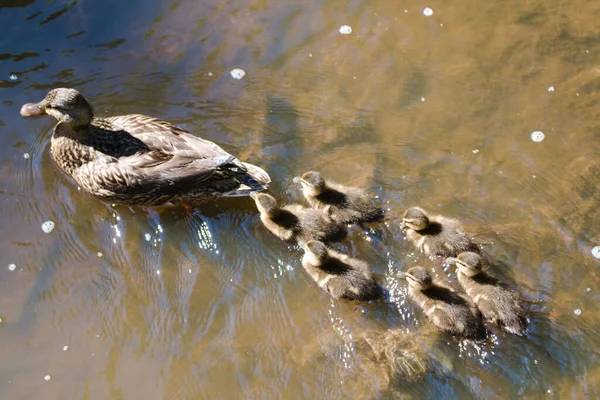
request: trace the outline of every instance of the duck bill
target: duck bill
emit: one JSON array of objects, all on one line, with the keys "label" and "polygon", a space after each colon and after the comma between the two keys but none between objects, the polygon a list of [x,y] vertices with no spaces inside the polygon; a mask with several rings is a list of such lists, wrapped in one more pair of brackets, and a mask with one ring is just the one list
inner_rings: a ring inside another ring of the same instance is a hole
[{"label": "duck bill", "polygon": [[401,223],[400,221],[399,227],[400,225],[400,229],[406,229],[407,227],[407,226],[406,222],[402,221]]},{"label": "duck bill", "polygon": [[298,241],[298,243],[297,243],[300,248],[305,249],[306,249],[306,242],[304,241]]},{"label": "duck bill", "polygon": [[397,275],[397,276],[399,279],[403,279],[406,280],[407,278],[407,273],[405,272],[399,272]]},{"label": "duck bill", "polygon": [[254,200],[256,200],[258,196],[258,192],[257,192],[254,191],[249,193],[249,197],[253,199]]},{"label": "duck bill", "polygon": [[44,101],[37,103],[30,103],[24,104],[21,108],[20,112],[21,116],[26,117],[38,117],[46,115],[46,105]]},{"label": "duck bill", "polygon": [[296,184],[300,184],[301,182],[301,178],[298,176],[297,176],[293,178],[292,182]]}]

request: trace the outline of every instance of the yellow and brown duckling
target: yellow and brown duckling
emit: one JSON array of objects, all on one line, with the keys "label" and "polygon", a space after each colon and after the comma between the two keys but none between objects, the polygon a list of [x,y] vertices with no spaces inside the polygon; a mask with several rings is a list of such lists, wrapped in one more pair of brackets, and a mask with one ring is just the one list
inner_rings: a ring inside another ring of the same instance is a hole
[{"label": "yellow and brown duckling", "polygon": [[347,230],[344,225],[333,221],[326,210],[307,208],[299,204],[289,204],[284,206],[280,206],[275,198],[269,194],[263,193],[251,193],[251,197],[253,198],[260,213],[260,218],[265,227],[272,233],[283,241],[294,243],[301,241],[318,240],[326,242],[331,242],[340,241],[346,238],[347,234]]},{"label": "yellow and brown duckling", "polygon": [[457,280],[466,293],[475,303],[485,318],[498,325],[501,329],[514,334],[523,335],[527,327],[527,323],[521,295],[494,277],[482,270],[483,264],[481,255],[471,252],[463,252],[456,258],[450,258],[445,261],[449,263],[455,263],[457,267]]},{"label": "yellow and brown duckling", "polygon": [[302,261],[303,268],[318,285],[322,289],[335,299],[343,298],[349,300],[367,301],[380,299],[384,297],[384,291],[377,283],[368,265],[365,261],[353,258],[329,248],[323,242],[312,240],[307,242],[301,242],[300,245],[305,251]]},{"label": "yellow and brown duckling", "polygon": [[264,190],[270,182],[270,177],[265,171],[254,165],[242,162],[214,143],[200,138],[166,121],[148,116],[135,114],[103,118],[95,117],[90,103],[75,89],[59,88],[50,91],[41,102],[24,104],[20,112],[23,117],[50,115],[58,120],[51,137],[51,154],[58,166],[68,175],[72,177],[83,190],[105,201],[139,205],[159,205],[182,201],[205,201],[226,196],[247,196],[250,192]]},{"label": "yellow and brown duckling", "polygon": [[408,297],[417,304],[425,314],[430,322],[440,330],[455,336],[476,340],[484,338],[486,333],[481,314],[475,306],[469,299],[438,283],[433,282],[431,275],[422,267],[414,267],[399,276],[408,280]]},{"label": "yellow and brown duckling", "polygon": [[382,208],[374,204],[373,201],[365,192],[358,188],[345,186],[329,180],[325,180],[320,173],[313,171],[309,171],[299,177],[295,177],[293,181],[301,184],[302,191],[303,195],[312,208],[324,208],[330,206],[332,218],[341,223],[348,223],[371,222],[380,221],[384,219],[384,212]]},{"label": "yellow and brown duckling", "polygon": [[405,211],[402,221],[401,227],[406,230],[407,237],[420,251],[429,257],[433,256],[454,257],[462,252],[469,251],[479,251],[478,246],[472,242],[471,236],[465,231],[461,222],[455,219],[442,216],[430,216],[422,209],[418,207],[412,207]]}]

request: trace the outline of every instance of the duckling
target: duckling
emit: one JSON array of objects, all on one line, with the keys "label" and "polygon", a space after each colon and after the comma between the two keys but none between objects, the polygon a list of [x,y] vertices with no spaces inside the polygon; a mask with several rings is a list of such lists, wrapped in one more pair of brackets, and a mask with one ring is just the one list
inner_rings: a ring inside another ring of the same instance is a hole
[{"label": "duckling", "polygon": [[328,209],[322,210],[307,208],[299,204],[291,204],[280,207],[274,197],[265,193],[260,193],[252,192],[249,197],[253,198],[260,213],[261,221],[268,230],[283,241],[289,242],[308,241],[314,239],[329,242],[341,241],[347,237],[347,230],[345,226],[332,220],[328,213]]},{"label": "duckling", "polygon": [[502,329],[508,332],[522,336],[526,330],[527,324],[523,307],[523,298],[518,293],[486,272],[482,271],[482,256],[472,252],[463,252],[456,258],[450,258],[445,261],[449,263],[455,263],[457,267],[457,280],[466,293],[475,303],[485,318],[496,324]]},{"label": "duckling", "polygon": [[299,243],[305,252],[302,260],[302,264],[305,270],[318,285],[322,289],[336,299],[342,298],[351,300],[367,301],[381,299],[384,295],[384,290],[377,284],[367,263],[361,260],[353,258],[329,248],[322,242],[314,240]]},{"label": "duckling", "polygon": [[302,192],[305,198],[312,208],[317,208],[332,207],[331,215],[334,220],[341,223],[375,222],[383,220],[384,216],[383,209],[375,205],[368,195],[358,188],[345,186],[329,180],[325,180],[321,174],[310,170],[299,177],[295,177],[293,182],[301,184]]},{"label": "duckling", "polygon": [[430,321],[439,329],[450,334],[470,339],[481,339],[486,335],[480,311],[465,297],[442,285],[434,283],[430,274],[422,267],[413,267],[399,277],[407,278],[408,284],[408,297],[420,307]]},{"label": "duckling", "polygon": [[464,251],[473,251],[478,252],[479,248],[472,241],[469,235],[464,229],[462,223],[455,219],[442,216],[433,216],[429,217],[425,211],[418,207],[412,207],[405,211],[401,227],[406,230],[408,239],[419,249],[428,256],[442,256],[444,257],[455,256]]},{"label": "duckling", "polygon": [[51,154],[56,164],[80,186],[82,190],[107,202],[137,205],[156,206],[184,202],[202,202],[224,197],[248,196],[250,192],[265,190],[271,180],[268,174],[258,166],[243,162],[214,143],[196,136],[164,120],[144,115],[134,114],[106,117],[95,117],[90,103],[77,90],[69,88],[58,88],[50,91],[41,102],[24,104],[20,112],[23,117],[51,116],[58,120],[51,137]]}]

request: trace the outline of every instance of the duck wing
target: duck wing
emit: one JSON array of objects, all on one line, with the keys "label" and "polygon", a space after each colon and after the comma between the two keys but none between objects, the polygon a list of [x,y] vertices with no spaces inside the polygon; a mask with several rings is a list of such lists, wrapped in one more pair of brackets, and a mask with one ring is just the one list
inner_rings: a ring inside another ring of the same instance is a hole
[{"label": "duck wing", "polygon": [[132,114],[128,115],[118,116],[101,119],[110,126],[111,130],[118,131],[124,131],[145,144],[149,150],[154,151],[194,158],[211,158],[231,155],[216,144],[193,135],[187,131],[168,122],[161,119],[139,114]]}]

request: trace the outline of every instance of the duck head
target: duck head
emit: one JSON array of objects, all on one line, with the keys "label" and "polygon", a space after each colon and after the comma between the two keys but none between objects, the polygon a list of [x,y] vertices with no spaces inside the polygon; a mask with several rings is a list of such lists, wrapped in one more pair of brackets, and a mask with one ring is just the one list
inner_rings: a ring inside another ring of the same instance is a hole
[{"label": "duck head", "polygon": [[418,207],[412,207],[405,211],[403,216],[402,221],[400,225],[403,229],[409,228],[418,231],[422,230],[427,228],[429,224],[429,219],[425,211]]},{"label": "duck head", "polygon": [[21,107],[20,114],[25,117],[34,117],[46,115],[50,115],[59,121],[69,125],[74,129],[83,128],[90,124],[93,117],[93,111],[90,104],[77,90],[68,88],[58,88],[50,91],[43,100],[37,103],[27,103]]},{"label": "duck head", "polygon": [[476,276],[478,274],[482,271],[482,260],[481,256],[473,252],[464,252],[459,254],[457,258],[454,259],[454,263],[455,263],[460,273],[470,277]]},{"label": "duck head", "polygon": [[320,194],[325,188],[325,181],[323,177],[320,173],[314,171],[310,171],[305,173],[300,176],[293,179],[293,183],[300,183],[303,193],[310,196],[316,196]]},{"label": "duck head", "polygon": [[305,254],[304,256],[310,264],[317,266],[324,264],[326,262],[328,255],[327,248],[325,244],[319,241],[311,240],[307,242],[298,242],[299,246],[304,250]]},{"label": "duck head", "polygon": [[265,214],[269,216],[274,216],[278,211],[280,209],[275,198],[269,194],[263,193],[251,192],[250,196],[255,202],[258,209],[261,214]]},{"label": "duck head", "polygon": [[409,285],[410,286],[419,290],[425,290],[429,288],[432,284],[432,278],[430,274],[422,267],[418,266],[409,269],[406,273],[401,273],[400,277],[407,280]]}]

